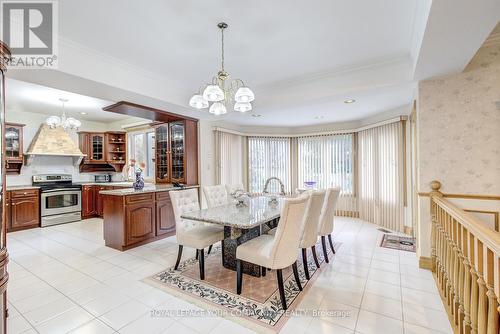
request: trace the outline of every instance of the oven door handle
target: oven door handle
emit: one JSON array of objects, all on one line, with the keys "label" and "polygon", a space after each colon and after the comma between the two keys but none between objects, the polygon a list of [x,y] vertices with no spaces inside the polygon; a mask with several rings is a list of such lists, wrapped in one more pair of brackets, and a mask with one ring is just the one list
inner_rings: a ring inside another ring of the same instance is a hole
[{"label": "oven door handle", "polygon": [[58,189],[44,190],[43,189],[42,194],[45,193],[63,192],[76,191],[81,191],[81,188],[66,188],[62,189]]}]

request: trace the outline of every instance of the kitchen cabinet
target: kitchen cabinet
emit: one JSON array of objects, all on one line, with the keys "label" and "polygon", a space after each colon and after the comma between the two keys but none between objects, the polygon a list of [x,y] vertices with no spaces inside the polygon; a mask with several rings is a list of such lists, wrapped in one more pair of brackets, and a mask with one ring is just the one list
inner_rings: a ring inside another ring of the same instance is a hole
[{"label": "kitchen cabinet", "polygon": [[162,124],[155,126],[156,174],[155,178],[157,183],[170,183],[174,182],[183,183],[189,185],[195,185],[198,181],[198,155],[197,122],[190,120],[182,120]]},{"label": "kitchen cabinet", "polygon": [[105,245],[122,251],[163,238],[170,236],[175,234],[175,219],[169,193],[169,191],[121,195],[112,195],[108,194],[104,195],[104,233]]},{"label": "kitchen cabinet", "polygon": [[116,172],[121,172],[126,163],[126,149],[127,145],[125,132],[105,132],[105,140],[106,148],[105,146],[106,159],[108,163],[114,166]]},{"label": "kitchen cabinet", "polygon": [[108,171],[121,172],[126,163],[126,152],[127,148],[126,141],[126,132],[106,132],[102,133],[88,132],[79,132],[79,148],[86,156],[82,161],[80,165],[80,172],[91,172]]},{"label": "kitchen cabinet", "polygon": [[14,190],[6,192],[6,215],[8,231],[14,231],[31,228],[38,227],[40,226],[40,208],[39,189],[32,189],[26,190],[20,189],[22,190]]},{"label": "kitchen cabinet", "polygon": [[156,193],[156,235],[171,234],[175,232],[175,217],[173,211],[172,203],[170,197],[169,192],[163,192],[159,193]]},{"label": "kitchen cabinet", "polygon": [[23,163],[23,130],[24,124],[10,123],[5,123],[5,148],[6,170],[7,174],[20,174]]},{"label": "kitchen cabinet", "polygon": [[95,217],[97,214],[96,201],[96,187],[93,185],[86,185],[82,186],[82,219],[86,219],[88,218]]},{"label": "kitchen cabinet", "polygon": [[92,163],[102,163],[106,161],[105,148],[104,140],[105,136],[103,133],[91,133],[89,137],[90,161]]},{"label": "kitchen cabinet", "polygon": [[125,206],[126,222],[126,246],[131,245],[155,236],[155,203],[147,198],[145,201],[136,202]]}]

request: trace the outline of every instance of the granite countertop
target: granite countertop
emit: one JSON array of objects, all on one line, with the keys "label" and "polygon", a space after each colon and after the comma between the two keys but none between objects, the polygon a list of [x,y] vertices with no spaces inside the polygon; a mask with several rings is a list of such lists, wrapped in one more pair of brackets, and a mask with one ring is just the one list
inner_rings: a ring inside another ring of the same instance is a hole
[{"label": "granite countertop", "polygon": [[205,222],[238,228],[247,229],[255,227],[277,218],[280,216],[282,206],[284,201],[284,197],[278,197],[276,204],[270,202],[269,196],[258,196],[249,198],[247,202],[247,206],[237,207],[235,203],[228,204],[216,207],[185,213],[180,216],[185,219]]},{"label": "granite countertop", "polygon": [[110,186],[116,186],[131,187],[133,186],[133,182],[131,181],[122,181],[102,182],[94,182],[91,181],[87,182],[74,182],[74,184],[85,185],[91,185]]},{"label": "granite countertop", "polygon": [[39,186],[27,185],[16,185],[12,186],[7,186],[6,189],[8,191],[16,190],[33,189],[37,189],[41,188]]},{"label": "granite countertop", "polygon": [[198,185],[192,186],[185,186],[184,188],[176,187],[170,184],[146,184],[144,188],[140,190],[136,190],[132,188],[128,188],[109,190],[102,190],[98,192],[103,195],[108,195],[121,196],[138,194],[147,193],[151,193],[167,191],[176,190],[195,188],[199,187]]}]

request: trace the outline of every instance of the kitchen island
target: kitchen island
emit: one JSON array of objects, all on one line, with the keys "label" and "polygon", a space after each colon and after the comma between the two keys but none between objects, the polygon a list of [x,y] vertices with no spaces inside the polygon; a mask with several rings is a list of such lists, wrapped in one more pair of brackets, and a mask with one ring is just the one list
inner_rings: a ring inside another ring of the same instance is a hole
[{"label": "kitchen island", "polygon": [[[182,189],[168,184],[160,185],[148,185],[139,191],[132,188],[127,188],[108,190],[103,190],[99,192],[103,199],[104,238],[106,246],[122,251],[148,243],[163,238],[171,236],[175,234],[175,219],[171,202],[169,192]],[[184,188],[197,188],[200,186],[188,186]]]}]

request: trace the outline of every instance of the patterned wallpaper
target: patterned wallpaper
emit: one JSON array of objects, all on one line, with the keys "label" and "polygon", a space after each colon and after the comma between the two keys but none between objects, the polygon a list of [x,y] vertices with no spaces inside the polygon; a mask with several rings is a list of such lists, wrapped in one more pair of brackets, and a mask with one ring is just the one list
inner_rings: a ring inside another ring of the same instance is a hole
[{"label": "patterned wallpaper", "polygon": [[419,163],[419,191],[429,191],[429,181],[436,179],[442,182],[444,192],[455,193],[500,195],[500,45],[478,53],[464,73],[420,82],[419,87],[419,99],[417,115]]}]

